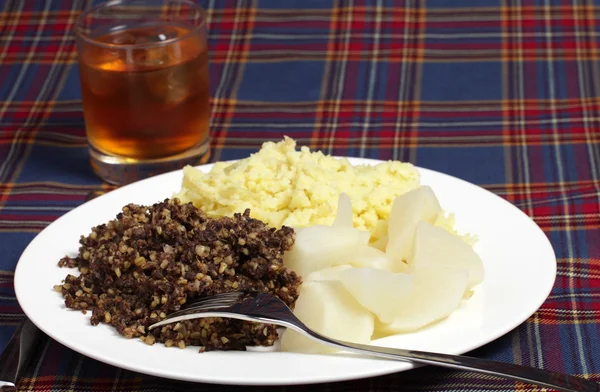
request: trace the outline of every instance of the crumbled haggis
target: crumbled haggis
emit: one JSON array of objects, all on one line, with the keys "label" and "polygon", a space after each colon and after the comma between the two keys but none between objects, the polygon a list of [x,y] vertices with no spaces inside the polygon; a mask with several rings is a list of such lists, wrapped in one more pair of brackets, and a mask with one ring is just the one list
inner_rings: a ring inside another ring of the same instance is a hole
[{"label": "crumbled haggis", "polygon": [[278,338],[275,326],[230,319],[214,318],[183,321],[147,331],[148,326],[163,319],[188,301],[198,297],[225,292],[246,290],[268,292],[282,299],[291,308],[296,301],[301,278],[282,263],[282,255],[294,245],[295,233],[291,228],[283,227],[278,230],[249,217],[249,210],[231,217],[209,218],[190,203],[182,205],[178,199],[168,199],[149,207],[132,204],[125,206],[115,219],[93,228],[87,237],[81,237],[79,253],[75,258],[65,257],[59,261],[59,266],[78,267],[80,276],[67,275],[62,285],[54,286],[64,296],[66,307],[79,310],[91,310],[91,324],[96,325],[102,322],[114,326],[120,334],[128,338],[138,337],[148,344],[159,342],[171,347],[200,346],[200,351],[219,350],[244,350],[246,346],[270,346]]}]

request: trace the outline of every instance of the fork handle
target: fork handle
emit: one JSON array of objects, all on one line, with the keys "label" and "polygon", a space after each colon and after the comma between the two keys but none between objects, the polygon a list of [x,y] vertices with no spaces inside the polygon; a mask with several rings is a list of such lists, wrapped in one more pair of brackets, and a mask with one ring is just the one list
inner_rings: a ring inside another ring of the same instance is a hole
[{"label": "fork handle", "polygon": [[18,326],[9,342],[0,356],[0,392],[15,390],[16,385],[25,369],[31,359],[36,348],[37,343],[44,334],[26,317]]},{"label": "fork handle", "polygon": [[345,351],[377,356],[390,359],[407,361],[430,365],[434,365],[494,375],[525,382],[566,392],[596,392],[600,391],[598,384],[590,380],[556,372],[513,364],[466,356],[445,354],[375,346],[345,342],[329,338],[312,331],[302,330],[293,328],[305,335],[309,335],[320,342]]}]

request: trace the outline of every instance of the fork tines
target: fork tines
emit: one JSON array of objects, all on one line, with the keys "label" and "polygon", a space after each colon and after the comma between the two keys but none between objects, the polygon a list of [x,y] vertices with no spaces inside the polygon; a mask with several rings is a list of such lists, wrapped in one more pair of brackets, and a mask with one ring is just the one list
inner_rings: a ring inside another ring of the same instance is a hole
[{"label": "fork tines", "polygon": [[189,306],[192,306],[198,304],[203,304],[207,303],[231,305],[237,302],[240,297],[245,293],[241,292],[227,292],[225,293],[221,293],[209,296],[199,297],[192,301]]},{"label": "fork tines", "polygon": [[214,309],[230,307],[238,303],[244,294],[243,292],[228,292],[226,293],[221,293],[210,296],[200,297],[181,308],[182,309],[169,315],[169,317],[173,317],[207,309]]}]

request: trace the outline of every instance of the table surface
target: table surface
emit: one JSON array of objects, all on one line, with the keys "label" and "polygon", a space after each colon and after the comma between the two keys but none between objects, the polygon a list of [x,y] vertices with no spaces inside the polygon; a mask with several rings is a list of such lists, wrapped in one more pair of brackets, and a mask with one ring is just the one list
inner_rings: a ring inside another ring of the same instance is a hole
[{"label": "table surface", "polygon": [[[312,148],[337,155],[404,160],[479,184],[513,203],[531,216],[550,238],[558,258],[557,280],[553,291],[540,310],[512,332],[470,354],[477,356],[545,368],[595,379],[600,379],[600,210],[600,116],[600,0],[469,0],[343,1],[308,0],[214,1],[201,2],[207,9],[211,59],[210,67],[213,160],[242,158],[259,149],[262,142],[287,135]],[[13,292],[13,271],[20,255],[32,238],[52,221],[83,202],[89,191],[104,186],[89,167],[72,28],[75,18],[91,1],[0,1],[0,282],[0,350],[23,317]],[[46,338],[18,390],[37,391],[92,390],[99,391],[220,390],[219,386],[191,384],[147,376],[98,363]],[[383,377],[324,385],[291,387],[285,390],[367,390],[490,391],[533,390],[523,384],[467,373],[429,367]]]}]

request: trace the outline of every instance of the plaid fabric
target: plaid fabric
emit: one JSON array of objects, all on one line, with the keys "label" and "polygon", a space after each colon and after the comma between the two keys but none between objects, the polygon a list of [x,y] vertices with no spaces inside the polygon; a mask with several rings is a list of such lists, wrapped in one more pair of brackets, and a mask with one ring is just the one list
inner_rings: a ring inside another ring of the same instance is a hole
[{"label": "plaid fabric", "polygon": [[[600,274],[600,132],[600,0],[378,0],[208,1],[201,3],[208,9],[211,55],[213,160],[241,158],[258,149],[263,141],[289,135],[305,145],[338,155],[405,160],[480,184],[519,206],[547,232],[558,255],[558,277],[551,295],[538,312],[513,331],[471,354],[600,379]],[[64,213],[82,203],[87,193],[101,184],[88,165],[72,28],[75,18],[90,1],[0,1],[0,283],[0,349],[22,317],[12,289],[12,272],[23,249],[40,230]],[[97,391],[222,390],[219,386],[191,384],[155,378],[111,367],[80,355],[51,340],[46,340],[18,389],[24,391]],[[540,391],[520,383],[430,367],[384,377],[318,386],[285,388],[289,390],[458,391]]]}]

